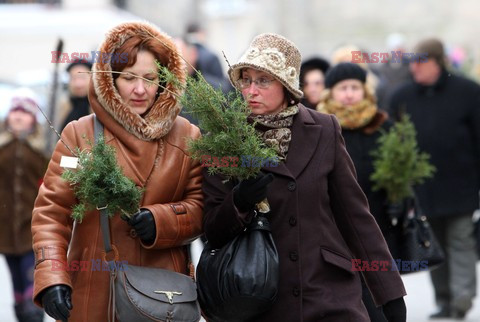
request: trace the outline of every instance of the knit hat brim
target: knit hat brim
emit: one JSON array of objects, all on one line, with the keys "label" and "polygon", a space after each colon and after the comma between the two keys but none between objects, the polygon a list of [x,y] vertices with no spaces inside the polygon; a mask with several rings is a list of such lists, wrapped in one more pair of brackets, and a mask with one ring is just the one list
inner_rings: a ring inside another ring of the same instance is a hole
[{"label": "knit hat brim", "polygon": [[240,90],[237,82],[241,76],[241,70],[244,68],[251,68],[265,72],[271,75],[281,83],[295,98],[299,99],[303,97],[303,93],[299,88],[299,79],[301,56],[296,46],[289,40],[279,35],[273,34],[261,34],[254,38],[250,46],[236,64],[232,65],[228,71],[229,78],[233,86]]},{"label": "knit hat brim", "polygon": [[365,84],[366,80],[366,71],[361,67],[356,64],[352,63],[339,63],[333,67],[329,69],[330,70],[326,73],[325,80],[325,88],[331,88],[341,81],[349,79],[355,79],[360,81]]}]

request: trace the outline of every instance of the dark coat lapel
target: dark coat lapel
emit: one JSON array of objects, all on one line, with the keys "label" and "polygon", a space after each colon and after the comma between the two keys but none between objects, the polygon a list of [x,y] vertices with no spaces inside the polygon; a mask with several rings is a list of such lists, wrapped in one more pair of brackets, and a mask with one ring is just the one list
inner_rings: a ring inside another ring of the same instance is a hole
[{"label": "dark coat lapel", "polygon": [[303,105],[299,103],[299,112],[295,117],[292,128],[292,140],[290,144],[286,162],[285,163],[281,163],[276,167],[272,167],[264,168],[263,170],[277,174],[295,178],[299,176],[314,154],[321,136],[322,126],[315,123],[314,119]]}]

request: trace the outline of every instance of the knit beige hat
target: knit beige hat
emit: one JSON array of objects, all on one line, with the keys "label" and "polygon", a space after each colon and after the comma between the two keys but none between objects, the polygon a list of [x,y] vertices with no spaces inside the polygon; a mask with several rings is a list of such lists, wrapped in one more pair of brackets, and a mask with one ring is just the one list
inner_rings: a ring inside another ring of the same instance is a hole
[{"label": "knit beige hat", "polygon": [[236,64],[232,65],[228,71],[228,73],[231,83],[238,88],[237,82],[240,78],[242,68],[251,68],[263,71],[270,74],[283,84],[286,88],[295,98],[299,99],[303,96],[303,92],[299,88],[299,77],[301,61],[301,55],[297,47],[289,40],[277,34],[265,33],[255,37],[247,50]]}]

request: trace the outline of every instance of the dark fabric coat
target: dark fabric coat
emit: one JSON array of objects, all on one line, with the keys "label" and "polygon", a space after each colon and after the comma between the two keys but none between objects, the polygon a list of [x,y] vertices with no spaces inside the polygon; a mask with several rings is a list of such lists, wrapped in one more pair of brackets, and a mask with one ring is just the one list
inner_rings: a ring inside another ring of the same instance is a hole
[{"label": "dark fabric coat", "polygon": [[37,130],[23,139],[19,138],[7,131],[0,132],[0,171],[1,175],[0,186],[0,221],[2,224],[0,227],[0,253],[14,255],[20,255],[32,250],[32,239],[30,227],[31,223],[33,206],[48,163],[48,159],[44,153],[45,145],[43,134]]},{"label": "dark fabric coat", "polygon": [[381,135],[381,129],[387,131],[391,127],[391,123],[387,118],[386,113],[382,111],[378,111],[376,115],[368,125],[363,128],[352,130],[342,129],[342,134],[344,138],[347,151],[353,162],[356,170],[358,182],[366,196],[369,204],[370,210],[380,228],[394,258],[399,256],[399,251],[398,246],[400,234],[400,226],[393,227],[387,211],[387,195],[385,190],[381,190],[373,191],[374,182],[369,178],[374,171],[372,151],[376,150],[379,147],[377,142]]},{"label": "dark fabric coat", "polygon": [[451,74],[444,70],[439,79],[433,86],[422,86],[413,82],[408,83],[396,91],[392,97],[391,108],[393,115],[398,119],[401,113],[408,113],[416,128],[418,144],[420,149],[430,154],[432,163],[437,170],[433,177],[415,189],[421,205],[428,217],[441,217],[471,213],[479,207],[480,169],[480,86],[473,82],[462,77]]},{"label": "dark fabric coat", "polygon": [[[365,271],[365,279],[378,306],[403,296],[405,292],[399,273],[390,269],[391,257],[379,228],[369,211],[366,199],[355,179],[355,171],[351,160],[347,153],[338,123],[333,116],[321,114],[300,105],[300,111],[294,118],[292,129],[292,138],[286,162],[277,167],[263,168],[263,171],[273,173],[276,179],[269,185],[267,197],[271,207],[270,220],[272,232],[280,257],[280,282],[278,298],[272,309],[253,321],[368,321],[368,316],[362,301],[362,293],[359,273],[352,270],[352,257],[367,260],[381,260],[389,262],[387,271]],[[218,247],[225,243],[240,231],[249,217],[238,213],[233,203],[232,184],[223,184],[220,176],[205,176],[203,186],[205,201],[204,228],[208,241]]]},{"label": "dark fabric coat", "polygon": [[389,61],[389,62],[385,64],[381,64],[380,68],[377,71],[380,81],[376,90],[376,95],[379,109],[380,108],[388,111],[389,102],[394,91],[407,81],[411,81],[412,79],[409,69],[409,65],[407,62],[403,62],[400,66],[395,66],[393,62]]}]

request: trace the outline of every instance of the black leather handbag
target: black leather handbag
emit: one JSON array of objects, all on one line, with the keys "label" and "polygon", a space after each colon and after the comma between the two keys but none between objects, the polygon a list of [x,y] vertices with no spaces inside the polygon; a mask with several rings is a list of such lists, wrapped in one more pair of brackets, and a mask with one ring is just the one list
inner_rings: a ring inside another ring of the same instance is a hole
[{"label": "black leather handbag", "polygon": [[213,249],[207,242],[201,255],[197,268],[197,285],[200,305],[209,322],[214,321],[222,322],[245,321],[270,309],[276,298],[278,288],[279,272],[279,257],[270,230],[269,222],[265,217],[256,216],[245,230],[226,245],[220,249]]},{"label": "black leather handbag", "polygon": [[[403,219],[401,251],[401,257],[402,261],[409,261],[414,264],[419,263],[430,270],[435,268],[445,261],[445,255],[443,250],[436,238],[434,233],[428,221],[426,216],[422,211],[416,198],[414,198],[407,214]],[[401,274],[406,274],[418,270],[403,270],[399,268]]]}]

